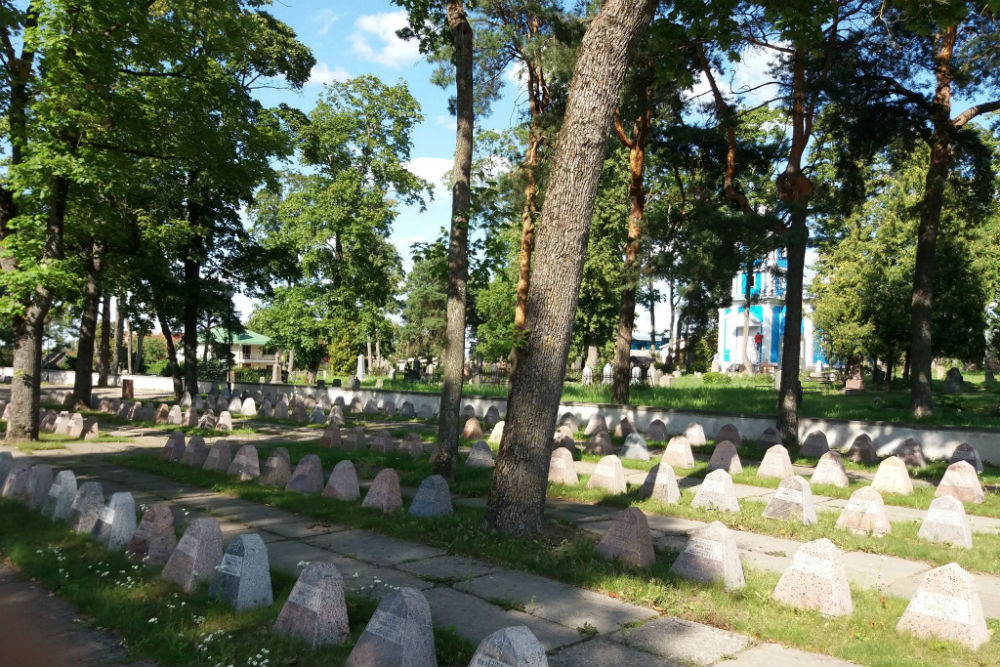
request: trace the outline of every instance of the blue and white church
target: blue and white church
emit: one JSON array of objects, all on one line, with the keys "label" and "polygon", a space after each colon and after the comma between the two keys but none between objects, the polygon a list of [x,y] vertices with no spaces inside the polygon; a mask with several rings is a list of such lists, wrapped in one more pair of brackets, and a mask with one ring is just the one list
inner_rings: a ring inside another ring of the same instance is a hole
[{"label": "blue and white church", "polygon": [[[746,272],[742,271],[735,276],[732,283],[732,306],[718,309],[718,348],[714,365],[722,371],[730,371],[742,364],[745,339],[749,337],[748,357],[758,371],[766,371],[781,366],[782,340],[785,328],[785,274],[787,270],[787,252],[782,248],[769,253],[755,268],[750,294],[751,298],[749,328],[744,332],[747,282]],[[800,351],[800,370],[807,372],[819,372],[830,365],[819,345],[811,317],[813,310],[807,296],[812,274],[807,270],[804,279],[804,296]]]}]

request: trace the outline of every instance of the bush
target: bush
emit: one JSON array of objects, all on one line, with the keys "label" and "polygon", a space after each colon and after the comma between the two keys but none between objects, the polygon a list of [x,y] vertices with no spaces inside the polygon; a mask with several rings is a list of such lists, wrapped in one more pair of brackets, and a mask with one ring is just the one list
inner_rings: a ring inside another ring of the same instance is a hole
[{"label": "bush", "polygon": [[723,373],[710,371],[703,374],[702,377],[703,383],[707,385],[727,385],[732,383],[732,378],[728,375]]}]

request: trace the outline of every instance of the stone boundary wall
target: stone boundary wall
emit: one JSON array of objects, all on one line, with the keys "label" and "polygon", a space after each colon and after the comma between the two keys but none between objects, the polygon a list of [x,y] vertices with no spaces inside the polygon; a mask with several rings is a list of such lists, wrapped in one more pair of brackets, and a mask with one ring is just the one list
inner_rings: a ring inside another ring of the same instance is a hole
[{"label": "stone boundary wall", "polygon": [[[880,456],[888,456],[909,437],[920,442],[927,459],[948,459],[958,444],[967,443],[976,448],[985,462],[1000,466],[1000,428],[994,429],[814,418],[800,418],[799,437],[801,442],[810,431],[821,430],[826,434],[831,448],[847,449],[856,436],[866,432],[872,439]],[[605,417],[611,430],[620,419],[629,416],[640,431],[645,431],[652,419],[661,419],[671,435],[681,433],[689,423],[698,422],[703,426],[706,436],[711,439],[724,424],[732,423],[746,439],[756,440],[766,428],[775,426],[775,417],[750,413],[729,413],[647,406],[562,402],[559,409],[559,416],[569,411],[583,424],[596,412]],[[234,383],[233,390],[253,392],[259,391],[273,400],[279,392],[314,397],[325,391],[332,400],[341,395],[348,404],[356,395],[363,403],[373,398],[380,406],[384,400],[392,400],[398,408],[405,401],[410,401],[418,411],[425,404],[436,414],[440,395],[432,392],[400,391],[365,388],[355,391],[345,388],[276,384]],[[122,375],[112,377],[114,386],[118,386],[122,378],[133,379],[134,388],[172,392],[172,378],[163,377]],[[472,404],[481,417],[491,405],[504,415],[506,411],[506,397],[463,396],[462,405]],[[46,371],[42,381],[57,384],[72,384],[75,374],[71,371]],[[199,391],[208,392],[213,383],[199,382]],[[11,377],[12,369],[0,367],[0,377]]]}]

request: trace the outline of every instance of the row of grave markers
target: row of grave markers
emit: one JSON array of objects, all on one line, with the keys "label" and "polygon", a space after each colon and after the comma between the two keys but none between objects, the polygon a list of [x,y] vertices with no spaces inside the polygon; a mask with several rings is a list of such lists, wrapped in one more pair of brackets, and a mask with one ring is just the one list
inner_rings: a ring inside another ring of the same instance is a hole
[{"label": "row of grave markers", "polygon": [[[136,505],[130,492],[114,493],[106,505],[100,482],[88,481],[79,486],[72,470],[62,470],[53,479],[51,466],[14,459],[6,452],[0,453],[0,486],[3,496],[15,498],[52,519],[65,521],[73,531],[87,534],[111,551],[124,551],[130,559],[152,567],[163,566],[160,576],[190,594],[198,585],[209,582],[209,595],[240,612],[273,605],[268,551],[260,535],[252,533],[237,535],[223,551],[223,536],[217,520],[208,516],[192,520],[178,542],[171,508],[167,502],[154,503],[136,524]],[[355,667],[380,667],[386,665],[437,665],[430,605],[421,592],[406,586],[384,596],[345,663]],[[343,643],[350,633],[343,577],[333,563],[316,561],[306,564],[271,629],[275,634],[304,641],[310,648]],[[547,667],[546,652],[527,626],[514,626],[498,630],[481,641],[470,663],[470,667],[493,667],[497,665]],[[444,497],[450,510],[450,498],[444,479],[436,476],[425,480],[409,512],[418,516],[436,516]],[[331,476],[331,484],[342,488]],[[398,498],[398,477],[395,486]]]}]

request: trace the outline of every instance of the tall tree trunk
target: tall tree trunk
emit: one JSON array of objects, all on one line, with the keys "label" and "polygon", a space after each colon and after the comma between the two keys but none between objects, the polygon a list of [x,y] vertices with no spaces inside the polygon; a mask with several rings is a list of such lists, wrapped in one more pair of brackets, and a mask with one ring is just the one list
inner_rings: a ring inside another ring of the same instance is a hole
[{"label": "tall tree trunk", "polygon": [[471,190],[470,186],[474,117],[473,80],[473,34],[461,0],[449,0],[447,6],[449,26],[454,40],[454,62],[456,69],[457,95],[457,129],[453,171],[452,214],[449,247],[449,278],[447,298],[445,342],[443,353],[443,382],[439,413],[438,435],[432,461],[436,472],[450,479],[454,477],[458,461],[459,418],[463,377],[466,319],[466,292],[468,272],[468,227]]},{"label": "tall tree trunk", "polygon": [[522,168],[525,174],[524,201],[522,208],[522,229],[519,256],[519,270],[516,294],[514,326],[516,330],[524,330],[526,317],[526,307],[530,283],[532,260],[535,243],[537,208],[537,189],[536,176],[538,161],[538,153],[544,138],[542,131],[538,126],[538,119],[533,116],[529,135],[528,143]]},{"label": "tall tree trunk", "polygon": [[742,357],[743,373],[750,373],[751,365],[749,355],[749,333],[751,322],[751,315],[750,311],[751,301],[751,292],[754,285],[754,261],[749,259],[745,268],[745,274],[744,317]]},{"label": "tall tree trunk", "polygon": [[126,320],[125,324],[128,329],[128,336],[126,340],[127,368],[128,374],[132,375],[134,371],[134,362],[132,342],[133,337],[133,333],[128,321]]},{"label": "tall tree trunk", "polygon": [[200,287],[200,263],[189,258],[184,261],[185,287],[185,300],[183,313],[184,321],[184,332],[182,341],[184,350],[184,376],[185,390],[193,400],[198,393],[198,354],[197,341]]},{"label": "tall tree trunk", "polygon": [[111,295],[105,291],[102,298],[101,315],[101,331],[99,351],[98,373],[99,371],[98,384],[99,387],[107,387],[110,369],[110,365],[111,353],[110,349],[111,339],[111,320],[110,315]]},{"label": "tall tree trunk", "polygon": [[632,137],[628,137],[616,113],[615,128],[620,142],[629,149],[629,164],[630,180],[628,193],[630,205],[627,242],[624,264],[620,311],[616,338],[614,372],[612,390],[612,402],[626,405],[629,399],[631,348],[639,274],[639,250],[645,201],[645,191],[643,182],[645,149],[651,122],[651,110],[648,105],[648,91],[645,109],[635,121]]},{"label": "tall tree trunk", "polygon": [[135,357],[135,368],[138,373],[145,373],[145,366],[143,352],[145,333],[144,329],[140,328],[137,333]]},{"label": "tall tree trunk", "polygon": [[801,337],[803,276],[808,235],[806,224],[806,212],[804,208],[795,208],[791,215],[792,223],[786,238],[786,245],[788,260],[785,300],[785,326],[782,344],[781,378],[779,387],[777,427],[783,441],[788,444],[798,444],[798,426],[800,355]]},{"label": "tall tree trunk", "polygon": [[651,345],[651,353],[655,363],[656,357],[656,331],[655,308],[657,300],[655,295],[652,277],[648,281],[648,286],[650,297],[649,302]]},{"label": "tall tree trunk", "polygon": [[103,249],[99,242],[93,242],[91,248],[90,255],[87,260],[87,275],[80,323],[73,395],[74,405],[83,405],[89,408],[92,389],[92,374],[94,367],[94,358],[98,312],[101,299],[99,283],[102,266]]},{"label": "tall tree trunk", "polygon": [[557,415],[595,197],[607,141],[607,129],[616,105],[633,47],[652,18],[657,0],[607,0],[583,37],[570,86],[566,112],[558,139],[537,241],[537,257],[526,309],[526,345],[512,376],[505,426],[486,510],[484,529],[508,535],[527,535],[542,528],[550,445]]},{"label": "tall tree trunk", "polygon": [[173,338],[173,333],[170,327],[169,322],[161,312],[157,310],[156,315],[161,331],[164,336],[167,353],[167,364],[173,383],[173,391],[175,399],[179,401],[183,397],[184,389],[184,380],[177,359],[176,349]]},{"label": "tall tree trunk", "polygon": [[122,307],[123,299],[120,297],[116,297],[116,315],[114,329],[114,346],[112,351],[111,364],[112,373],[117,376],[121,373],[120,352],[123,341],[123,322]]}]

